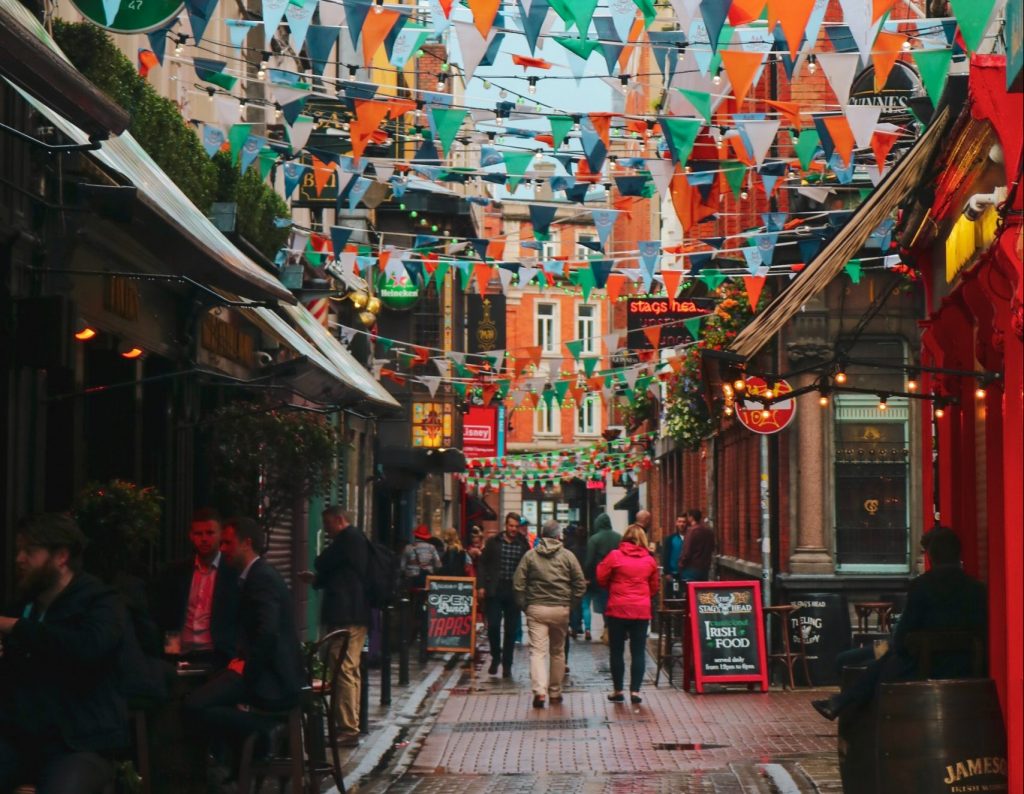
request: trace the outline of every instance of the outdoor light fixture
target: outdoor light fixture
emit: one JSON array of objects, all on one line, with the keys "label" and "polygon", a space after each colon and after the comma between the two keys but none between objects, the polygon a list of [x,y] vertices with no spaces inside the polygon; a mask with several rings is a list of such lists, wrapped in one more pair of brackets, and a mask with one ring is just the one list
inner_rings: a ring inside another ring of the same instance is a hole
[{"label": "outdoor light fixture", "polygon": [[721,72],[722,70],[720,66],[716,72],[712,80],[713,84],[717,86],[721,84]]},{"label": "outdoor light fixture", "polygon": [[917,375],[916,371],[911,371],[908,378],[906,383],[906,387],[907,391],[912,393],[917,392],[919,387],[919,383],[917,379]]},{"label": "outdoor light fixture", "polygon": [[733,384],[733,388],[738,392],[743,392],[746,387],[745,381],[742,379],[736,379]]},{"label": "outdoor light fixture", "polygon": [[733,415],[733,408],[730,406],[725,406],[723,410],[724,415],[729,416]]},{"label": "outdoor light fixture", "polygon": [[123,343],[118,347],[121,357],[130,360],[138,359],[143,356],[145,351],[141,348],[130,343]]},{"label": "outdoor light fixture", "polygon": [[987,393],[986,389],[980,385],[975,391],[975,397],[978,399],[983,399],[986,397]]},{"label": "outdoor light fixture", "polygon": [[886,394],[879,395],[878,411],[884,411],[888,410],[888,403],[887,405],[888,395]]},{"label": "outdoor light fixture", "polygon": [[934,408],[934,416],[938,419],[944,418],[945,413],[944,409],[941,405]]},{"label": "outdoor light fixture", "polygon": [[819,397],[818,401],[820,406],[823,408],[828,407],[830,400],[827,394],[822,393]]},{"label": "outdoor light fixture", "polygon": [[813,75],[817,69],[817,60],[815,54],[810,54],[808,58],[808,69],[809,73]]},{"label": "outdoor light fixture", "polygon": [[761,417],[763,420],[767,420],[771,418],[771,412],[766,406],[761,412]]},{"label": "outdoor light fixture", "polygon": [[772,390],[770,389],[766,389],[763,394],[764,398],[768,400],[772,400],[774,398],[774,394]]},{"label": "outdoor light fixture", "polygon": [[834,379],[835,383],[842,385],[847,384],[847,376],[844,370],[840,369],[835,373]]},{"label": "outdoor light fixture", "polygon": [[73,334],[74,338],[79,341],[88,341],[96,337],[98,332],[83,320],[79,320],[75,326]]},{"label": "outdoor light fixture", "polygon": [[528,93],[532,95],[536,94],[537,88],[538,76],[529,76],[528,79]]}]

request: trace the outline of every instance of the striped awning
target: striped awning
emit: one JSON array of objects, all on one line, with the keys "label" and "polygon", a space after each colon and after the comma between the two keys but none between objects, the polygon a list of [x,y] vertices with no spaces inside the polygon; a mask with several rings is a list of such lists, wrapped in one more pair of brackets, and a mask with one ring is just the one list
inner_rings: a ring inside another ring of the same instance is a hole
[{"label": "striped awning", "polygon": [[757,354],[809,300],[826,287],[858,253],[870,235],[904,200],[921,182],[924,174],[941,142],[951,114],[947,107],[934,119],[928,129],[905,156],[889,170],[872,194],[862,203],[847,223],[785,291],[778,296],[741,331],[730,346],[728,350],[748,360]]}]

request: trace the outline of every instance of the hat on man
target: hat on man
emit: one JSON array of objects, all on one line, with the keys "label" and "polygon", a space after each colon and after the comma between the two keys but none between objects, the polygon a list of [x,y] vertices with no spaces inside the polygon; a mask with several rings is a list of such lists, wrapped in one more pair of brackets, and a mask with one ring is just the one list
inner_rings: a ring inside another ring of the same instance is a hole
[{"label": "hat on man", "polygon": [[431,539],[431,532],[428,526],[423,523],[415,528],[414,533],[414,538],[418,540],[422,540],[426,541]]}]

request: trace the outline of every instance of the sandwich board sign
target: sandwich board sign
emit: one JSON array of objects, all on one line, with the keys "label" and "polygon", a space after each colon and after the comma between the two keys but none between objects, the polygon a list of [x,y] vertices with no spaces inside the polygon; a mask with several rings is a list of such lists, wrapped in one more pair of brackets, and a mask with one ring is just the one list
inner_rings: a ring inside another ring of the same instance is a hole
[{"label": "sandwich board sign", "polygon": [[426,578],[427,644],[427,651],[474,653],[475,647],[476,611],[476,580],[472,577],[441,577],[431,576]]},{"label": "sandwich board sign", "polygon": [[768,676],[760,580],[736,581],[688,582],[688,602],[690,606],[690,633],[697,693],[702,693],[707,684],[732,683],[760,684],[762,691],[768,691]]}]

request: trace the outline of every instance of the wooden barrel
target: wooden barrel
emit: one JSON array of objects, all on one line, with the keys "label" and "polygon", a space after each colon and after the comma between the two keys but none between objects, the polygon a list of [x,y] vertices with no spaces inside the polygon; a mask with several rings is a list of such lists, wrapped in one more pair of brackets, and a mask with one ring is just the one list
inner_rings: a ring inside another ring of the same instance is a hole
[{"label": "wooden barrel", "polygon": [[[877,790],[876,778],[877,770],[875,755],[875,722],[876,700],[861,708],[851,708],[844,711],[839,718],[838,731],[838,755],[841,778],[845,794],[874,794]],[[863,667],[849,667],[843,667],[840,683],[842,690],[848,688],[864,671]]]},{"label": "wooden barrel", "polygon": [[875,709],[877,774],[875,792],[882,794],[962,794],[968,792],[1007,792],[1008,787],[1005,728],[994,684],[990,679],[961,679],[882,684],[877,695]]}]

